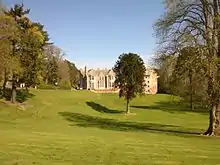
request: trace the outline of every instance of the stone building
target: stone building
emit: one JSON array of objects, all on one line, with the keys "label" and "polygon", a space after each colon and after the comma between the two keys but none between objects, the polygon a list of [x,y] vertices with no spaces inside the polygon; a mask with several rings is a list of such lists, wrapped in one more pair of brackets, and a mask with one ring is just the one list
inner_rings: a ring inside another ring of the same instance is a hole
[{"label": "stone building", "polygon": [[146,84],[145,89],[145,93],[150,94],[156,94],[158,91],[158,75],[155,69],[153,69],[147,66],[145,66],[146,68],[146,73],[145,82]]},{"label": "stone building", "polygon": [[80,88],[83,89],[96,90],[94,91],[103,90],[109,91],[107,90],[115,90],[114,86],[115,76],[115,75],[112,69],[91,69],[87,70],[85,66],[85,68],[84,70],[80,70],[82,75],[82,77],[80,83]]},{"label": "stone building", "polygon": [[[91,90],[98,92],[119,92],[117,91],[119,90],[114,88],[115,74],[112,69],[91,69],[87,70],[86,66],[85,69],[81,69],[80,72],[81,72],[80,85],[80,89],[84,89]],[[156,94],[157,92],[157,78],[158,78],[157,74],[155,70],[148,67],[146,67],[147,71],[146,70],[145,85],[146,83],[145,89],[145,93],[150,94]]]}]

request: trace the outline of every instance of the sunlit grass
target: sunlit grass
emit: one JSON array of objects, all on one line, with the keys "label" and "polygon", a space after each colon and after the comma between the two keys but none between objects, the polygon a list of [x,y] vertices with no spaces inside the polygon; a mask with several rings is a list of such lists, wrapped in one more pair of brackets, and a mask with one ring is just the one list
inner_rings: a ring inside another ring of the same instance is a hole
[{"label": "sunlit grass", "polygon": [[64,165],[107,164],[111,165],[122,164],[134,165],[147,164],[165,164],[169,165],[176,164],[192,164],[194,165],[211,164],[215,165],[220,163],[220,138],[204,137],[198,135],[206,129],[208,120],[207,112],[191,112],[182,105],[171,103],[173,99],[167,95],[149,95],[136,99],[131,102],[131,108],[132,114],[128,115],[124,114],[125,103],[123,99],[119,99],[116,94],[99,94],[83,91],[41,91],[32,91],[36,95],[23,105],[23,108],[19,110],[16,106],[11,106],[0,103],[0,164],[13,165],[24,165],[37,164],[42,165],[57,164]]}]

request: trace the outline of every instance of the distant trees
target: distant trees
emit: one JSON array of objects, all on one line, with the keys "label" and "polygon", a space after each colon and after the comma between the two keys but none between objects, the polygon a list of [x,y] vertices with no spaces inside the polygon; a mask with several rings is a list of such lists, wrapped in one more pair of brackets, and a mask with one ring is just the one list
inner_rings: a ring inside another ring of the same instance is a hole
[{"label": "distant trees", "polygon": [[11,43],[11,48],[10,55],[17,58],[19,63],[20,68],[19,72],[11,69],[8,73],[10,72],[11,79],[12,85],[12,93],[11,98],[12,102],[15,102],[16,93],[16,89],[17,83],[21,83],[21,82],[26,84],[26,88],[36,84],[39,73],[42,56],[42,50],[43,46],[47,44],[48,38],[47,31],[46,33],[43,29],[43,25],[39,23],[32,22],[27,16],[29,14],[30,10],[24,8],[23,4],[21,5],[17,5],[17,3],[14,7],[9,10],[4,12],[4,17],[8,17],[14,21],[18,32],[9,39]]},{"label": "distant trees", "polygon": [[144,63],[142,59],[139,55],[132,53],[127,53],[129,54],[124,54],[120,55],[113,69],[116,75],[115,86],[119,88],[120,89],[119,93],[119,97],[124,97],[126,101],[126,113],[130,113],[129,105],[130,101],[134,98],[139,94],[142,94],[144,91],[145,83],[144,85],[145,79],[145,75],[146,69]]},{"label": "distant trees", "polygon": [[61,49],[57,47],[53,44],[49,42],[49,37],[48,32],[44,30],[44,26],[38,22],[32,21],[28,16],[30,12],[30,9],[25,9],[23,4],[17,4],[9,10],[3,9],[3,5],[0,4],[0,70],[0,82],[2,82],[3,91],[3,95],[6,95],[6,83],[10,81],[11,83],[11,94],[7,98],[14,102],[16,101],[16,96],[17,88],[21,83],[25,83],[26,88],[32,87],[36,86],[40,84],[47,84],[64,86],[70,88],[71,86],[70,84],[75,84],[72,86],[77,87],[75,86],[77,80],[73,82],[78,76],[75,65],[68,61],[63,58],[63,53]]},{"label": "distant trees", "polygon": [[63,89],[77,88],[78,87],[79,79],[79,71],[76,67],[75,64],[65,59],[64,58],[64,54],[62,50],[56,46],[52,44],[51,44],[44,46],[44,56],[42,70],[41,74],[42,76],[43,82],[44,84],[55,85]]},{"label": "distant trees", "polygon": [[205,59],[200,58],[202,57],[197,55],[199,54],[197,48],[193,47],[186,47],[173,54],[167,55],[163,54],[158,56],[155,61],[157,65],[158,69],[159,76],[159,93],[166,93],[181,96],[184,100],[184,102],[187,102],[192,111],[196,107],[200,108],[203,107],[203,109],[206,105],[207,98],[205,94],[207,89],[207,82],[203,75],[205,74],[203,69],[201,69]]},{"label": "distant trees", "polygon": [[43,83],[48,84],[55,85],[56,82],[57,84],[59,77],[59,71],[58,73],[59,62],[61,58],[61,50],[59,48],[52,44],[51,44],[44,46],[44,51],[43,53],[44,57],[42,63],[42,74]]},{"label": "distant trees", "polygon": [[156,24],[156,33],[159,40],[161,56],[172,56],[176,58],[175,71],[173,74],[176,81],[186,82],[185,87],[190,92],[186,94],[192,99],[196,95],[202,96],[209,110],[209,126],[207,130],[204,134],[207,135],[220,135],[220,32],[219,28],[220,22],[220,2],[217,0],[194,0],[190,1],[186,0],[177,1],[167,0],[165,2],[167,10],[163,17],[158,20]]},{"label": "distant trees", "polygon": [[69,75],[70,83],[72,88],[79,88],[80,74],[81,74],[80,72],[75,65],[75,64],[67,60],[64,61],[67,63],[69,69],[69,73],[68,71]]}]

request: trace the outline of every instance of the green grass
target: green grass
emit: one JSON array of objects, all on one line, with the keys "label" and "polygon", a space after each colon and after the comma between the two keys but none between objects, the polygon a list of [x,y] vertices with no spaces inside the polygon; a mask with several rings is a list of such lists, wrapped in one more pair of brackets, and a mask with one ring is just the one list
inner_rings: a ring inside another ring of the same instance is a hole
[{"label": "green grass", "polygon": [[220,139],[213,137],[205,137],[198,135],[205,130],[207,126],[208,115],[204,112],[197,110],[197,112],[191,112],[182,105],[171,103],[172,98],[167,95],[150,95],[135,99],[131,104],[131,110],[133,113],[129,115],[122,113],[125,107],[124,100],[118,98],[116,94],[99,94],[83,91],[32,91],[36,95],[24,105],[20,107],[11,106],[0,103],[0,164],[3,165],[75,165],[97,165],[101,164],[112,165],[122,164],[123,165],[141,165],[145,164],[154,165],[177,165],[182,164],[191,165],[215,165],[220,164]]}]

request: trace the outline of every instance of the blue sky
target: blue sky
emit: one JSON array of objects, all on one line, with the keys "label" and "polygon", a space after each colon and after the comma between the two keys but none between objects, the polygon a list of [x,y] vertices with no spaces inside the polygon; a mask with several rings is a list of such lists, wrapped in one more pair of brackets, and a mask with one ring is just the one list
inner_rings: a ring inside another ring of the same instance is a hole
[{"label": "blue sky", "polygon": [[112,67],[120,54],[124,52],[134,52],[140,54],[143,59],[147,63],[154,53],[156,49],[156,38],[154,37],[153,24],[163,13],[163,0],[3,0],[4,4],[9,7],[16,3],[24,3],[25,7],[31,9],[30,18],[43,24],[48,32],[52,41],[59,47],[65,51],[67,59],[73,62],[80,68],[85,66],[94,67],[108,68]]}]

